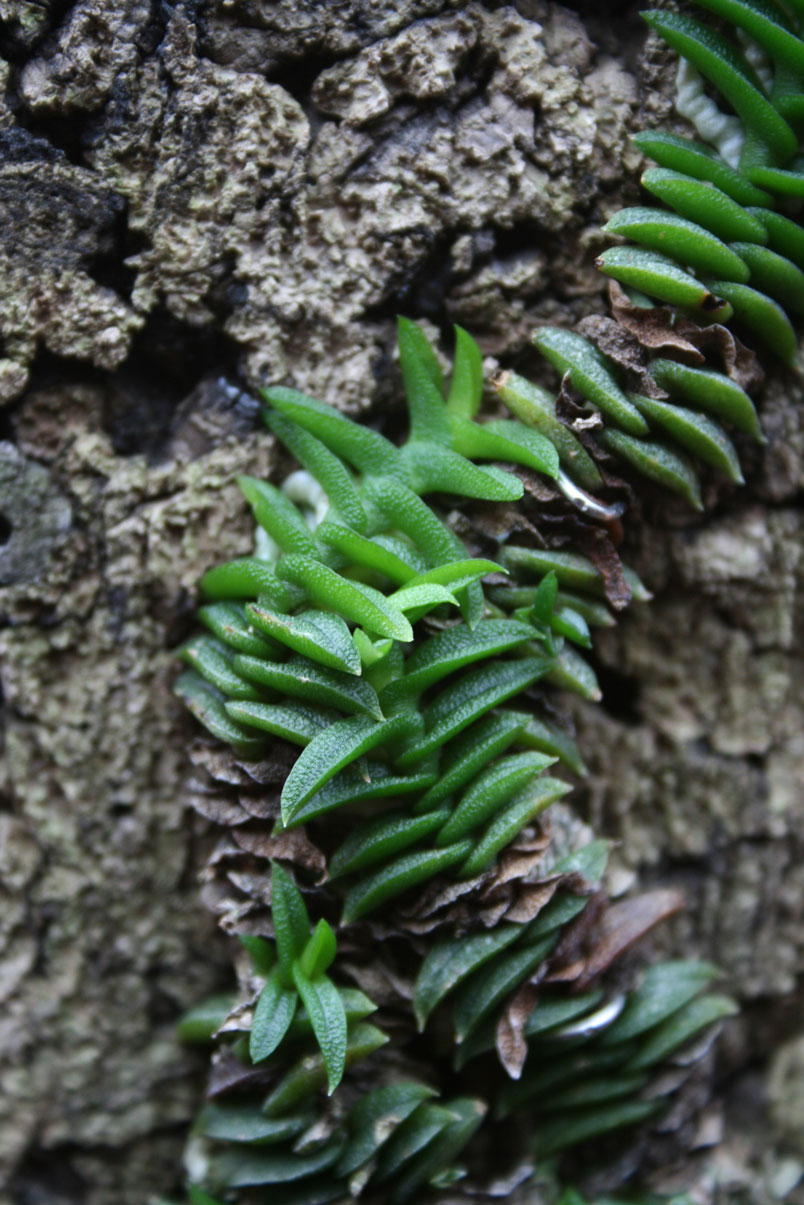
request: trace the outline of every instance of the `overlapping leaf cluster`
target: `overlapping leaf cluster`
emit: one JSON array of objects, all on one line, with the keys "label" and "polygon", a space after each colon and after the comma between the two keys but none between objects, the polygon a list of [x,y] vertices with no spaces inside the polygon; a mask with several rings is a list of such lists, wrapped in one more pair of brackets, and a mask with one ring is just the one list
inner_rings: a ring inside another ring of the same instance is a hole
[{"label": "overlapping leaf cluster", "polygon": [[[642,174],[644,191],[667,208],[648,204],[619,211],[604,228],[629,243],[606,250],[597,260],[599,268],[620,285],[633,309],[627,329],[639,332],[639,313],[658,305],[670,330],[680,318],[703,325],[733,321],[755,347],[791,365],[796,351],[796,336],[790,319],[804,315],[804,229],[793,216],[804,196],[804,163],[800,143],[804,125],[804,41],[799,34],[804,8],[799,0],[696,0],[698,6],[731,23],[742,44],[690,16],[655,10],[643,14],[651,27],[719,92],[743,122],[745,136],[739,165],[728,164],[711,145],[685,137],[654,131],[638,134],[634,141],[657,165]],[[550,326],[537,330],[533,342],[603,420],[596,440],[635,470],[701,508],[699,465],[737,483],[743,480],[732,432],[762,438],[756,412],[740,382],[705,360],[696,339],[666,338],[670,354],[653,358],[633,380],[583,335]],[[499,381],[499,394],[510,408],[555,438],[564,469],[583,487],[595,489],[601,474],[570,430],[560,428],[552,395],[510,373]],[[647,347],[658,346],[656,315]],[[760,71],[751,63],[763,58]]]},{"label": "overlapping leaf cluster", "polygon": [[[498,397],[519,420],[477,421],[482,392],[480,353],[460,329],[449,390],[435,354],[415,324],[400,323],[400,360],[410,413],[410,436],[401,447],[323,404],[284,387],[267,390],[265,422],[306,471],[307,508],[273,486],[246,477],[240,483],[263,533],[257,554],[213,569],[203,578],[205,635],[191,640],[181,653],[191,668],[177,688],[198,717],[242,759],[258,759],[279,741],[301,748],[282,787],[274,836],[304,828],[325,851],[326,884],[314,894],[330,911],[311,929],[302,895],[281,866],[272,871],[272,937],[243,937],[253,959],[251,1001],[187,1020],[187,1034],[220,1031],[217,1070],[196,1133],[199,1174],[224,1199],[286,1201],[407,1200],[429,1188],[459,1193],[468,1139],[525,1114],[533,1135],[527,1147],[537,1169],[575,1144],[658,1114],[667,1103],[651,1072],[733,1008],[727,998],[706,991],[714,968],[686,961],[653,966],[632,990],[617,994],[603,976],[611,962],[669,909],[654,901],[640,918],[627,905],[608,908],[596,888],[606,856],[600,842],[536,871],[532,844],[519,873],[543,895],[525,918],[511,911],[473,928],[447,908],[422,948],[404,916],[416,887],[444,898],[510,873],[505,851],[568,786],[543,772],[558,760],[578,772],[583,766],[572,739],[535,711],[527,692],[548,681],[594,699],[599,694],[593,671],[577,651],[590,645],[589,625],[611,623],[600,565],[574,551],[504,541],[487,557],[465,546],[423,494],[510,504],[522,496],[520,476],[489,461],[540,474],[589,516],[613,517],[596,495],[612,484],[601,449],[700,508],[699,463],[736,483],[743,478],[731,432],[762,438],[754,405],[730,364],[713,365],[705,357],[724,342],[703,336],[730,318],[788,364],[797,346],[789,317],[804,312],[804,229],[775,206],[804,197],[802,0],[697,0],[730,23],[768,60],[758,74],[736,43],[690,17],[649,11],[647,22],[722,94],[746,127],[742,158],[733,166],[702,142],[664,133],[644,133],[636,141],[657,164],[641,182],[667,209],[643,206],[617,213],[606,228],[633,244],[610,249],[597,262],[618,287],[618,314],[644,354],[640,370],[577,333],[545,326],[533,342],[562,375],[569,402],[595,414],[573,427],[564,401],[510,372],[495,381]],[[389,1015],[339,980],[335,934],[378,915],[388,936],[406,934],[414,970]],[[405,1056],[433,1063],[429,1075],[405,1076],[387,1034],[404,1032]],[[316,482],[329,508],[311,524]],[[399,1025],[410,1006],[421,1036]],[[646,597],[637,578],[625,571],[631,594]],[[461,1087],[486,1082],[482,1100]],[[560,1205],[579,1205],[583,1198],[569,1190]],[[194,1187],[193,1205],[214,1200]],[[651,336],[640,338],[640,312]]]},{"label": "overlapping leaf cluster", "polygon": [[[577,770],[581,763],[572,739],[526,707],[505,706],[546,677],[591,694],[586,663],[566,660],[566,641],[588,646],[602,578],[592,563],[574,554],[505,547],[502,564],[470,555],[437,512],[420,498],[425,489],[509,501],[523,490],[516,475],[476,466],[469,457],[500,456],[555,478],[559,456],[546,437],[518,422],[475,422],[482,387],[477,346],[460,331],[453,384],[447,399],[434,354],[417,327],[402,321],[399,341],[414,438],[400,448],[319,403],[286,389],[268,390],[266,421],[312,476],[327,485],[328,513],[313,529],[284,492],[249,478],[240,482],[265,536],[262,557],[243,558],[209,571],[201,583],[209,601],[199,613],[210,634],[194,638],[181,651],[191,668],[176,687],[213,734],[227,740],[239,757],[257,758],[278,741],[302,747],[282,786],[276,835],[304,826],[327,850],[329,908],[340,902],[340,928],[410,897],[411,889],[434,878],[484,891],[505,848],[570,786],[543,772],[559,759]],[[384,1029],[366,1020],[375,1007],[363,992],[338,985],[334,930],[321,918],[311,933],[306,905],[286,871],[274,863],[271,888],[273,941],[244,937],[263,983],[249,1008],[218,1017],[230,1072],[198,1125],[208,1183],[229,1193],[261,1185],[285,1185],[276,1200],[407,1199],[425,1185],[444,1187],[464,1174],[457,1157],[488,1111],[485,1098],[440,1095],[442,1075],[427,1084],[394,1076],[345,1105],[359,1080],[347,1080],[328,1106],[319,1093],[337,1088],[347,1068],[385,1045]],[[665,1102],[639,1098],[651,1066],[730,1007],[719,996],[700,996],[712,970],[693,967],[685,977],[694,988],[681,1000],[648,982],[654,1013],[617,1041],[616,1017],[642,1000],[645,992],[608,1001],[597,981],[613,960],[677,903],[616,922],[594,890],[605,866],[606,844],[597,842],[533,875],[543,845],[537,844],[516,873],[535,885],[529,913],[466,933],[447,926],[413,974],[413,1011],[425,1044],[432,1026],[449,1031],[455,1072],[498,1051],[509,1074],[532,1111],[546,1074],[555,1100],[532,1149],[541,1160],[578,1141],[653,1115]],[[480,578],[507,570],[539,575],[507,617],[485,594]],[[350,818],[347,837],[334,847],[328,840],[333,815]],[[504,1113],[519,1102],[502,1092],[496,1107]]]}]

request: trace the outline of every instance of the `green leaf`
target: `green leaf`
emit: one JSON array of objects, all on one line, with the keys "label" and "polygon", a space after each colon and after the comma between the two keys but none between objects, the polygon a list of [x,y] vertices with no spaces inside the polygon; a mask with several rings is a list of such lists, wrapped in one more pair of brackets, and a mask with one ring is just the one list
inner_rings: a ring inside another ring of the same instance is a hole
[{"label": "green leaf", "polygon": [[227,713],[223,695],[193,671],[187,671],[178,678],[173,687],[173,691],[183,702],[201,724],[217,738],[230,744],[234,751],[246,759],[257,759],[264,753],[266,746],[265,738],[258,736],[233,720]]},{"label": "green leaf", "polygon": [[353,563],[367,567],[383,574],[394,582],[403,585],[416,575],[416,570],[395,551],[380,544],[377,537],[370,539],[342,525],[327,519],[319,525],[316,534],[319,541],[338,550]]},{"label": "green leaf", "polygon": [[289,1141],[310,1125],[311,1117],[308,1112],[275,1119],[265,1118],[257,1104],[215,1104],[207,1104],[198,1117],[194,1130],[208,1138],[220,1141],[243,1143],[271,1144]]},{"label": "green leaf", "polygon": [[211,1041],[231,1010],[235,1002],[231,994],[220,994],[209,998],[199,1005],[185,1012],[176,1026],[176,1034],[180,1041],[188,1043],[207,1043]]},{"label": "green leaf", "polygon": [[433,583],[411,584],[396,591],[388,597],[390,602],[414,622],[434,608],[446,604],[458,607],[458,601],[452,593],[444,587]]},{"label": "green leaf", "polygon": [[424,711],[425,735],[397,759],[397,767],[404,769],[412,765],[456,735],[491,709],[517,694],[550,671],[553,663],[551,658],[529,657],[514,662],[483,665],[463,675],[458,681],[447,686]]},{"label": "green leaf", "polygon": [[246,606],[246,613],[250,621],[259,629],[296,652],[329,668],[357,675],[361,675],[362,667],[359,653],[343,619],[326,611],[312,610],[293,616],[269,609],[262,604]]},{"label": "green leaf", "polygon": [[601,1045],[609,1046],[641,1034],[663,1022],[697,996],[708,983],[719,976],[718,968],[709,963],[694,961],[671,961],[648,967],[644,972],[641,985],[629,994],[624,1010],[601,1038]]},{"label": "green leaf", "polygon": [[533,620],[547,629],[550,625],[553,615],[558,589],[558,581],[555,571],[551,570],[540,583],[533,598],[532,608]]},{"label": "green leaf", "polygon": [[281,971],[278,967],[271,972],[259,998],[255,1011],[249,1039],[249,1052],[252,1062],[257,1063],[267,1058],[277,1049],[288,1030],[296,1010],[298,999],[297,995],[284,984]]},{"label": "green leaf", "polygon": [[572,383],[582,396],[592,402],[606,415],[626,430],[638,435],[647,432],[647,425],[617,383],[607,361],[600,354],[587,340],[571,331],[553,327],[540,327],[533,336],[534,344],[562,375],[569,372]]},{"label": "green leaf", "polygon": [[457,1118],[425,1145],[417,1156],[408,1160],[401,1168],[390,1193],[390,1205],[405,1201],[418,1192],[425,1182],[434,1183],[439,1176],[448,1183],[451,1179],[449,1172],[451,1162],[469,1141],[480,1125],[486,1112],[486,1105],[478,1099],[458,1098],[450,1102],[450,1110],[457,1114]]},{"label": "green leaf", "polygon": [[732,43],[701,23],[673,13],[651,10],[642,13],[643,18],[669,45],[691,63],[715,85],[732,106],[748,129],[754,131],[776,156],[783,160],[789,159],[797,151],[798,141],[795,134],[769,101],[754,71]]},{"label": "green leaf", "polygon": [[405,1081],[386,1085],[365,1094],[351,1111],[347,1119],[349,1137],[335,1171],[336,1176],[346,1177],[368,1162],[393,1133],[423,1101],[436,1095],[435,1090],[421,1083]]},{"label": "green leaf", "polygon": [[448,844],[465,836],[492,816],[503,805],[556,760],[538,753],[520,753],[494,762],[473,781],[435,839],[436,846]]},{"label": "green leaf", "polygon": [[731,246],[740,255],[750,270],[751,285],[769,295],[788,311],[800,317],[804,314],[804,272],[788,258],[766,247],[761,247],[754,244],[737,242]]},{"label": "green leaf", "polygon": [[282,815],[285,825],[292,819],[299,808],[346,766],[378,746],[407,735],[421,723],[417,713],[405,713],[384,721],[376,721],[366,716],[353,716],[330,724],[307,745],[293,766],[282,790]]},{"label": "green leaf", "polygon": [[416,807],[416,811],[431,809],[459,790],[496,756],[501,753],[520,737],[528,723],[529,717],[525,712],[504,712],[488,716],[471,726],[446,746],[442,757],[443,767],[440,777],[426,792]]},{"label": "green leaf", "polygon": [[315,541],[301,513],[285,494],[269,483],[250,476],[241,476],[236,479],[238,485],[251,507],[256,521],[271,537],[283,552],[316,555]]},{"label": "green leaf", "polygon": [[458,872],[461,878],[468,878],[481,873],[490,865],[498,853],[515,838],[523,827],[530,822],[553,802],[562,797],[572,789],[570,784],[557,779],[543,778],[522,789],[505,808],[495,816]]},{"label": "green leaf", "polygon": [[336,408],[317,401],[295,390],[283,387],[272,387],[261,392],[265,401],[306,431],[314,436],[333,452],[367,475],[382,474],[406,480],[407,474],[399,451],[389,440],[366,426],[355,423],[338,412]]},{"label": "green leaf", "polygon": [[695,999],[648,1034],[647,1039],[636,1054],[623,1066],[626,1071],[640,1070],[650,1067],[666,1058],[677,1049],[685,1044],[700,1031],[717,1021],[736,1014],[738,1010],[733,1000],[721,995],[712,994]]},{"label": "green leaf", "polygon": [[[322,1055],[327,1074],[329,1096],[333,1093],[341,1081],[346,1064],[347,1024],[343,1004],[334,984],[324,975],[312,980],[306,975],[302,967],[302,955],[293,965],[293,978],[300,997],[310,1018],[315,1036]],[[333,951],[334,955],[334,935],[332,935]]]},{"label": "green leaf", "polygon": [[520,739],[520,743],[526,747],[533,749],[560,760],[579,776],[585,776],[587,771],[580,754],[577,744],[570,734],[558,725],[542,718],[532,717]]},{"label": "green leaf", "polygon": [[726,376],[708,369],[692,368],[672,360],[656,359],[651,363],[651,373],[656,383],[669,392],[672,398],[677,398],[760,439],[762,436],[756,411],[748,394],[735,382]]},{"label": "green leaf", "polygon": [[189,1205],[222,1205],[222,1203],[205,1192],[195,1185],[188,1185],[188,1193]]},{"label": "green leaf", "polygon": [[492,383],[499,397],[518,418],[548,439],[557,450],[560,462],[573,479],[590,490],[600,486],[602,481],[595,463],[569,428],[556,416],[554,396],[546,390],[508,370],[497,375]]},{"label": "green leaf", "polygon": [[365,679],[321,666],[308,658],[295,656],[284,662],[279,663],[240,654],[235,656],[232,663],[235,671],[243,677],[264,687],[330,707],[368,715],[377,720],[384,719],[376,691]]},{"label": "green leaf", "polygon": [[314,1153],[305,1155],[282,1153],[277,1154],[242,1151],[221,1154],[213,1160],[213,1174],[228,1188],[254,1186],[272,1184],[283,1185],[290,1181],[299,1180],[331,1167],[339,1159],[343,1145],[342,1138],[336,1137]]},{"label": "green leaf", "polygon": [[320,919],[308,941],[298,961],[301,972],[310,980],[316,980],[325,973],[334,960],[336,953],[336,937],[331,927],[325,919]]},{"label": "green leaf", "polygon": [[302,587],[310,599],[318,606],[339,612],[347,619],[378,635],[405,642],[413,639],[412,629],[405,616],[378,591],[359,582],[350,581],[312,557],[293,554],[284,557],[280,563],[279,570],[283,577]]},{"label": "green leaf", "polygon": [[286,611],[291,605],[291,594],[286,585],[277,578],[266,562],[253,556],[229,561],[206,572],[201,579],[200,590],[205,597],[213,599],[263,599],[272,607]]},{"label": "green leaf", "polygon": [[285,987],[290,988],[293,982],[293,965],[306,946],[310,931],[309,917],[302,895],[291,877],[278,862],[272,862],[271,909],[280,970]]},{"label": "green leaf", "polygon": [[464,625],[448,629],[431,637],[419,645],[405,662],[404,687],[412,691],[421,691],[455,671],[475,662],[513,649],[533,638],[531,625],[505,620],[484,620],[473,631]]},{"label": "green leaf", "polygon": [[649,250],[662,253],[678,263],[686,265],[695,271],[747,283],[750,273],[739,253],[700,225],[660,209],[648,207],[633,207],[618,211],[603,228],[607,232],[628,238]]},{"label": "green leaf", "polygon": [[178,657],[224,694],[232,698],[256,700],[261,697],[259,692],[235,671],[232,652],[212,637],[205,635],[198,635],[185,642],[177,652]]},{"label": "green leaf", "polygon": [[591,649],[592,645],[588,626],[584,618],[570,607],[560,607],[551,618],[550,625],[552,632],[560,636],[565,637],[573,642],[587,649]]},{"label": "green leaf", "polygon": [[773,202],[770,195],[755,187],[709,147],[698,141],[654,130],[634,134],[632,140],[639,149],[662,167],[701,181],[708,181],[741,205],[763,206]]},{"label": "green leaf", "polygon": [[[290,1068],[270,1094],[263,1106],[263,1114],[268,1117],[283,1117],[300,1102],[327,1085],[327,1072],[320,1050],[303,1057]],[[372,1053],[388,1042],[387,1036],[377,1027],[362,1021],[348,1035],[345,1065],[349,1066]]]},{"label": "green leaf", "polygon": [[446,407],[452,414],[468,419],[473,418],[481,404],[483,389],[483,376],[482,355],[476,342],[464,329],[456,325],[454,329],[455,335],[455,349],[453,373]]},{"label": "green leaf", "polygon": [[[455,559],[456,538],[420,497],[405,485],[389,477],[373,476],[365,485],[366,496],[384,516],[389,525],[408,536],[431,567]],[[458,543],[460,553],[464,555],[463,546]]]},{"label": "green leaf", "polygon": [[417,793],[432,786],[438,777],[434,758],[409,775],[397,775],[382,763],[368,762],[363,778],[353,766],[338,774],[321,789],[288,820],[284,827],[292,828],[344,805],[377,799]]},{"label": "green leaf", "polygon": [[406,583],[404,588],[411,589],[422,584],[436,584],[456,591],[492,573],[506,571],[498,563],[482,558],[468,558],[457,561],[451,560],[420,573]]},{"label": "green leaf", "polygon": [[712,289],[717,291],[733,305],[736,322],[753,333],[754,338],[758,339],[785,363],[790,364],[794,361],[797,345],[797,339],[794,329],[781,306],[761,292],[746,285],[717,280],[709,282]]},{"label": "green leaf", "polygon": [[717,295],[698,280],[665,256],[639,247],[613,247],[601,254],[595,262],[599,270],[627,287],[636,288],[648,296],[670,305],[681,307],[707,319],[725,322],[731,316],[732,308],[728,301]]},{"label": "green leaf", "polygon": [[556,940],[555,936],[534,944],[500,955],[470,977],[458,991],[453,1010],[453,1021],[457,1043],[463,1042],[482,1020],[527,979],[546,958],[554,947]]},{"label": "green leaf", "polygon": [[579,873],[592,884],[597,884],[601,879],[606,867],[611,846],[611,842],[604,840],[596,840],[585,845],[558,860],[552,867],[551,874],[570,874]]},{"label": "green leaf", "polygon": [[298,703],[277,704],[234,701],[225,704],[226,713],[236,722],[251,726],[301,746],[306,746],[330,726],[336,718],[336,713],[323,708],[317,708],[308,704]]},{"label": "green leaf", "polygon": [[348,892],[344,901],[343,924],[351,923],[397,895],[440,873],[465,858],[471,848],[471,841],[463,841],[438,851],[424,851],[406,855],[388,864],[375,873],[364,878]]},{"label": "green leaf", "polygon": [[578,996],[555,1000],[541,998],[525,1024],[524,1033],[528,1038],[547,1033],[573,1020],[593,1011],[603,1001],[604,992],[599,989]]},{"label": "green leaf", "polygon": [[482,468],[449,448],[421,440],[408,442],[403,449],[406,462],[409,466],[415,487],[419,493],[439,492],[492,501],[516,501],[523,496],[523,486],[518,477],[493,466]]},{"label": "green leaf", "polygon": [[804,228],[790,218],[766,208],[753,208],[748,211],[761,222],[768,232],[768,246],[774,251],[786,256],[800,268],[804,270]]},{"label": "green leaf", "polygon": [[419,970],[414,993],[413,1006],[419,1030],[423,1030],[429,1017],[440,1002],[459,984],[481,966],[520,937],[524,930],[520,925],[500,924],[493,930],[458,938],[446,938],[431,946]]},{"label": "green leaf", "polygon": [[559,461],[558,453],[550,440],[543,435],[516,422],[501,420],[480,424],[452,415],[451,422],[454,449],[461,455],[471,459],[508,461],[526,466],[553,478],[557,477]]},{"label": "green leaf", "polygon": [[600,573],[589,559],[576,553],[508,545],[501,551],[501,558],[506,567],[514,574],[522,570],[540,576],[554,572],[559,582],[581,589],[596,589],[602,587],[602,579]]},{"label": "green leaf", "polygon": [[693,411],[645,397],[632,395],[634,402],[646,417],[661,426],[686,449],[737,483],[744,483],[736,450],[723,429],[713,421]]},{"label": "green leaf", "polygon": [[551,1110],[570,1109],[620,1100],[637,1095],[647,1084],[647,1075],[613,1075],[598,1077],[589,1077],[578,1083],[556,1091],[551,1097]]},{"label": "green leaf", "polygon": [[254,971],[259,975],[266,976],[272,971],[276,963],[276,953],[272,943],[258,936],[246,934],[237,934],[238,939],[241,944],[249,953]]},{"label": "green leaf", "polygon": [[[364,1019],[377,1011],[377,1006],[362,992],[357,989],[339,988],[339,993],[347,1021],[347,1028]],[[289,1041],[308,1043],[313,1034],[312,1023],[304,1007],[299,1007],[287,1035]]]},{"label": "green leaf", "polygon": [[541,1123],[536,1132],[535,1148],[538,1158],[544,1158],[603,1134],[638,1123],[656,1114],[662,1107],[661,1102],[645,1101],[628,1101],[593,1108],[562,1113],[554,1120]]},{"label": "green leaf", "polygon": [[661,443],[635,439],[625,433],[613,430],[607,430],[597,434],[600,440],[607,449],[622,457],[640,473],[667,489],[679,494],[687,500],[694,509],[699,511],[703,509],[699,483],[694,470],[688,461]]},{"label": "green leaf", "polygon": [[558,654],[554,664],[547,676],[548,681],[558,687],[572,692],[584,698],[597,702],[603,697],[594,671],[590,664],[573,648],[565,645]]},{"label": "green leaf", "polygon": [[410,439],[427,441],[436,444],[448,444],[450,437],[449,424],[443,394],[443,378],[438,361],[424,333],[417,324],[401,316],[398,319],[398,340],[400,363],[406,394],[410,419]]},{"label": "green leaf", "polygon": [[644,172],[641,179],[642,186],[649,192],[663,201],[683,217],[699,223],[717,237],[727,243],[740,240],[766,243],[768,236],[763,223],[753,216],[722,190],[678,172],[661,168],[652,168]]},{"label": "green leaf", "polygon": [[306,431],[277,412],[262,409],[261,414],[264,422],[304,467],[320,484],[332,505],[344,520],[359,531],[365,530],[367,519],[358,491],[348,471],[339,458],[328,449],[325,444]]},{"label": "green leaf", "polygon": [[423,1103],[398,1127],[392,1137],[383,1148],[376,1173],[373,1178],[375,1182],[380,1183],[391,1178],[416,1154],[429,1144],[435,1136],[457,1119],[457,1114],[451,1109],[442,1105]]},{"label": "green leaf", "polygon": [[233,603],[222,602],[201,607],[197,613],[199,620],[224,643],[237,651],[251,656],[273,659],[286,654],[285,648],[275,642],[256,633],[246,617],[243,607]]},{"label": "green leaf", "polygon": [[436,832],[450,814],[447,808],[417,816],[411,816],[405,812],[387,812],[358,826],[332,856],[329,860],[330,879],[361,870],[387,859]]}]

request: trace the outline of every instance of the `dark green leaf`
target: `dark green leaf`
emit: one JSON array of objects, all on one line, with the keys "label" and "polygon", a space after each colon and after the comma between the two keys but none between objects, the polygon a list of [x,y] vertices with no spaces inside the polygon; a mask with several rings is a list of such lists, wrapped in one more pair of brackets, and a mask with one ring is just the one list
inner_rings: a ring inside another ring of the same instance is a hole
[{"label": "dark green leaf", "polygon": [[437,831],[449,815],[448,808],[411,817],[407,812],[387,812],[358,826],[329,860],[330,879],[361,870],[386,860]]},{"label": "dark green leaf", "polygon": [[280,968],[278,966],[270,975],[261,993],[255,1011],[249,1041],[249,1051],[252,1062],[257,1063],[267,1058],[277,1049],[285,1035],[293,1019],[298,999],[296,993],[285,986]]},{"label": "dark green leaf", "polygon": [[287,988],[293,984],[292,968],[295,961],[301,954],[309,938],[310,924],[306,906],[299,890],[291,877],[278,862],[272,862],[272,880],[271,909],[280,970]]},{"label": "dark green leaf", "polygon": [[279,663],[240,654],[233,658],[233,668],[245,678],[273,690],[351,712],[365,713],[378,720],[383,719],[376,691],[365,679],[324,667],[307,658],[296,656]]},{"label": "dark green leaf", "polygon": [[262,604],[249,604],[246,609],[247,617],[257,628],[298,653],[329,668],[360,676],[362,669],[360,655],[345,623],[339,616],[324,611],[312,610],[293,616],[269,609]]},{"label": "dark green leaf", "polygon": [[[310,1020],[326,1068],[329,1096],[333,1093],[342,1079],[346,1062],[347,1036],[347,1023],[343,1004],[335,985],[323,974],[311,981],[302,968],[302,959],[298,959],[293,965],[293,979]],[[332,935],[333,953],[334,949],[334,935]]]},{"label": "dark green leaf", "polygon": [[463,841],[438,851],[423,851],[403,856],[363,879],[349,891],[344,901],[343,923],[351,923],[397,895],[440,873],[465,858],[471,848],[471,841]]},{"label": "dark green leaf", "polygon": [[470,935],[466,937],[443,939],[431,947],[422,964],[417,977],[413,1003],[419,1029],[423,1030],[428,1018],[436,1007],[455,987],[496,954],[510,945],[523,933],[521,926],[501,924],[491,931]]},{"label": "dark green leaf", "polygon": [[388,1139],[398,1127],[426,1099],[437,1095],[434,1089],[421,1083],[404,1081],[387,1085],[367,1093],[351,1111],[347,1119],[349,1137],[335,1172],[339,1176],[348,1176],[365,1164]]},{"label": "dark green leaf", "polygon": [[285,825],[291,820],[299,808],[346,766],[378,746],[407,735],[416,729],[420,721],[417,713],[404,713],[385,721],[376,721],[366,716],[354,716],[332,723],[317,735],[302,752],[293,766],[282,790],[282,814]]}]

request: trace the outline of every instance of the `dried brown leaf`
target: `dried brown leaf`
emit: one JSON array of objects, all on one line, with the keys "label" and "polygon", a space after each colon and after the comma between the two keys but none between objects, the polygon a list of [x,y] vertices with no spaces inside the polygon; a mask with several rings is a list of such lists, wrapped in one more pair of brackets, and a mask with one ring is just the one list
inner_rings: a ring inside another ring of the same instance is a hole
[{"label": "dried brown leaf", "polygon": [[683,909],[685,896],[675,889],[661,889],[618,902],[607,909],[596,926],[593,935],[593,947],[588,957],[585,970],[578,981],[578,989],[582,990],[659,923]]},{"label": "dried brown leaf", "polygon": [[267,832],[253,829],[237,831],[234,835],[234,839],[240,848],[259,857],[273,860],[278,859],[286,860],[306,870],[317,873],[319,883],[325,881],[327,874],[325,854],[310,839],[303,828],[300,827],[274,835]]},{"label": "dried brown leaf", "polygon": [[505,1006],[497,1024],[495,1035],[495,1044],[501,1062],[508,1075],[517,1081],[521,1076],[528,1053],[527,1041],[524,1034],[524,1027],[538,1001],[539,995],[538,987],[527,981],[517,991]]}]

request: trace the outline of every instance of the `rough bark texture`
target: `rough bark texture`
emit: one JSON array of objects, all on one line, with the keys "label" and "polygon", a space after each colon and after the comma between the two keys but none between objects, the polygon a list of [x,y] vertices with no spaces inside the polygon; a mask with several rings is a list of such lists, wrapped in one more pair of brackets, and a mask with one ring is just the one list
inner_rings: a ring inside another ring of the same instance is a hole
[{"label": "rough bark texture", "polygon": [[[182,808],[190,724],[170,695],[172,645],[188,631],[199,570],[249,547],[250,529],[233,477],[270,470],[272,447],[243,388],[283,380],[351,410],[377,413],[399,397],[392,356],[394,313],[469,328],[489,355],[530,370],[527,333],[540,320],[572,321],[606,307],[592,261],[603,221],[636,191],[637,158],[627,133],[667,118],[670,91],[667,64],[645,40],[635,6],[463,3],[458,0],[210,0],[194,3],[0,1],[0,416],[0,609],[6,760],[0,787],[0,1048],[0,1162],[11,1168],[5,1198],[16,1205],[138,1205],[177,1183],[183,1132],[197,1096],[199,1062],[172,1041],[175,1016],[227,978],[228,954],[199,903],[196,872],[204,839]],[[800,383],[776,375],[762,403],[768,445],[749,455],[749,484],[702,520],[663,506],[628,516],[633,560],[657,595],[597,646],[607,696],[603,706],[575,709],[592,779],[576,796],[599,831],[619,837],[622,874],[685,887],[691,908],[663,939],[666,948],[715,958],[746,1008],[722,1043],[726,1143],[687,1169],[701,1202],[795,1201],[804,1161],[802,773],[804,769],[802,632],[804,440]]]}]

